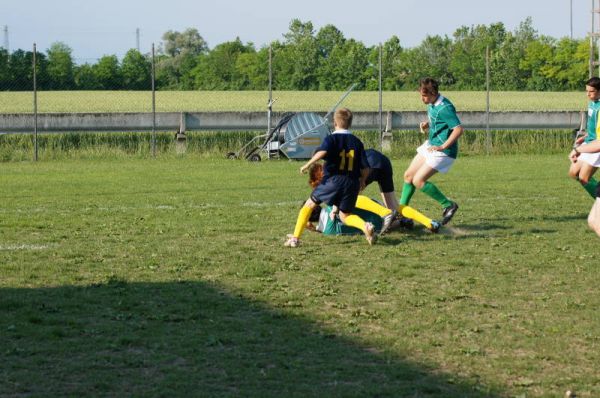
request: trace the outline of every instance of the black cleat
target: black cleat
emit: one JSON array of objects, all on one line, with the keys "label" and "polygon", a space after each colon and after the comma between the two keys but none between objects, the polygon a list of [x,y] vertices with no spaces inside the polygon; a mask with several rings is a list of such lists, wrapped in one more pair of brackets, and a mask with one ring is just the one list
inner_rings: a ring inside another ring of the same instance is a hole
[{"label": "black cleat", "polygon": [[453,202],[449,207],[444,208],[443,213],[443,218],[441,222],[442,225],[446,225],[452,219],[459,207],[457,203]]},{"label": "black cleat", "polygon": [[400,227],[407,230],[412,230],[414,227],[414,222],[412,219],[404,217],[400,217],[402,218],[399,218]]}]

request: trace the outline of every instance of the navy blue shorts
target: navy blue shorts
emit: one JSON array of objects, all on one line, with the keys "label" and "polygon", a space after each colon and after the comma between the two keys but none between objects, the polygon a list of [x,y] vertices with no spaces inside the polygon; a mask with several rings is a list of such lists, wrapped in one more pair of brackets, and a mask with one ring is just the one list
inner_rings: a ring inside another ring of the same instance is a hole
[{"label": "navy blue shorts", "polygon": [[349,213],[353,212],[356,204],[357,197],[359,193],[360,187],[359,181],[342,175],[335,175],[328,178],[314,189],[311,195],[311,200],[317,204],[325,203],[331,206],[336,205],[343,213]]},{"label": "navy blue shorts", "polygon": [[365,184],[368,185],[376,180],[379,184],[380,192],[384,193],[393,192],[395,191],[393,179],[393,174],[391,170],[383,169],[371,169]]}]

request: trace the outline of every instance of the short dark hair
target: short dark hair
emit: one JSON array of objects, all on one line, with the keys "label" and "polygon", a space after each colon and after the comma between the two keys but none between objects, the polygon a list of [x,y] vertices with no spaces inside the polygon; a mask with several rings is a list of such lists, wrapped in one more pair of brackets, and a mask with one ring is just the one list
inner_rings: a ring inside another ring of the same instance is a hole
[{"label": "short dark hair", "polygon": [[419,90],[427,94],[437,95],[439,92],[439,83],[434,79],[430,77],[425,77],[427,78],[422,78],[419,83]]},{"label": "short dark hair", "polygon": [[600,91],[600,78],[598,77],[593,77],[586,81],[586,85],[589,86],[594,87],[595,89]]}]

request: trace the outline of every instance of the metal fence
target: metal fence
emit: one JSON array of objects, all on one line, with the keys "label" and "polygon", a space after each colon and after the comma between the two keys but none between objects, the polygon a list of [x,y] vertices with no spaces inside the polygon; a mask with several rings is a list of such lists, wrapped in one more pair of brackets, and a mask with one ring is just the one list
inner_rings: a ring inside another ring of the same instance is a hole
[{"label": "metal fence", "polygon": [[[232,97],[231,93],[221,93],[222,97],[205,107],[211,109],[206,111],[195,111],[192,102],[202,98],[202,93],[183,91],[156,91],[156,58],[154,44],[148,56],[150,66],[147,90],[131,91],[81,91],[39,90],[37,50],[33,43],[31,62],[31,76],[21,76],[30,81],[32,90],[28,92],[0,92],[0,98],[5,98],[0,104],[0,134],[15,133],[33,134],[34,146],[34,160],[38,159],[37,133],[87,131],[146,131],[152,134],[152,153],[156,154],[156,132],[174,130],[183,135],[186,130],[231,130],[262,131],[270,129],[274,121],[281,117],[282,112],[273,112],[276,96],[272,88],[273,80],[272,55],[270,50],[266,69],[268,86],[266,91],[259,93],[235,93],[243,98],[252,110],[243,112],[232,111],[228,100]],[[490,77],[489,62],[486,62],[485,106],[483,110],[466,112],[458,109],[465,128],[486,129],[488,142],[490,129],[564,129],[576,127],[580,119],[578,111],[530,112],[493,112],[490,100]],[[384,101],[391,93],[383,91],[382,47],[380,45],[377,69],[378,92],[370,92],[368,108],[373,110],[356,112],[354,128],[378,132],[382,146],[385,139],[390,139],[392,130],[415,128],[424,116],[424,107],[418,103],[418,94],[412,93],[421,111],[391,111]],[[304,103],[284,104],[291,111],[298,111],[307,106],[316,106],[322,109],[312,109],[325,112],[328,105],[315,105],[305,96]],[[288,92],[281,96],[294,96]],[[335,93],[332,98],[336,98],[340,93]]]}]

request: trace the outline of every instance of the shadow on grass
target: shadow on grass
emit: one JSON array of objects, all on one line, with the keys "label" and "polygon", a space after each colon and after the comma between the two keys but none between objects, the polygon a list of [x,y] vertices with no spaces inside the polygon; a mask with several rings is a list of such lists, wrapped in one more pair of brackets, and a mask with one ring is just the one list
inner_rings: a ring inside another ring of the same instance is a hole
[{"label": "shadow on grass", "polygon": [[0,396],[36,395],[42,396],[137,395],[166,396],[328,396],[459,397],[495,397],[495,393],[453,375],[440,373],[407,359],[386,355],[346,337],[333,334],[314,322],[229,293],[209,284],[197,282],[173,283],[129,283],[113,280],[105,284],[92,286],[27,289],[0,289],[0,361]]}]

